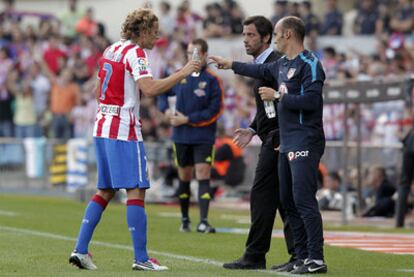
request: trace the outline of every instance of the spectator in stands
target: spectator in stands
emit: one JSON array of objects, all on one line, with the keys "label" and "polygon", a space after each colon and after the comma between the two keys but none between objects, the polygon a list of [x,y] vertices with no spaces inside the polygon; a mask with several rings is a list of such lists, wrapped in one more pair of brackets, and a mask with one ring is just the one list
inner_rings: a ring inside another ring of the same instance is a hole
[{"label": "spectator in stands", "polygon": [[380,16],[375,0],[362,0],[359,6],[357,15],[354,24],[354,33],[361,35],[372,35],[378,33],[379,24]]},{"label": "spectator in stands", "polygon": [[92,138],[93,128],[97,106],[96,100],[93,95],[89,94],[85,91],[81,98],[79,102],[71,111],[69,116],[70,120],[73,125],[73,133],[75,138],[81,138],[88,139]]},{"label": "spectator in stands", "polygon": [[185,49],[189,43],[195,38],[197,33],[196,30],[196,24],[201,18],[196,14],[191,11],[189,1],[184,0],[178,7],[177,11],[175,27],[176,26],[183,34],[181,43],[182,42]]},{"label": "spectator in stands", "polygon": [[343,201],[342,196],[340,192],[341,178],[337,172],[330,172],[325,177],[323,181],[323,187],[317,192],[317,196],[319,206],[321,210],[341,210]]},{"label": "spectator in stands", "polygon": [[244,13],[241,8],[239,4],[234,0],[224,0],[223,3],[223,10],[225,21],[230,27],[231,31],[230,33],[233,35],[238,35],[242,33],[243,29],[243,21],[245,17]]},{"label": "spectator in stands", "polygon": [[326,74],[326,79],[336,79],[339,65],[338,62],[336,51],[334,47],[325,47],[323,50],[323,57],[321,61]]},{"label": "spectator in stands", "polygon": [[299,11],[300,7],[299,2],[301,1],[289,1],[288,8],[288,13],[291,17],[292,16],[300,17],[300,13]]},{"label": "spectator in stands", "polygon": [[9,92],[7,88],[7,76],[10,70],[12,70],[13,65],[13,61],[9,57],[7,48],[2,47],[0,50],[0,137],[11,137],[13,133],[13,125],[12,121],[13,115],[11,105],[13,96]]},{"label": "spectator in stands", "polygon": [[288,1],[284,0],[275,0],[273,4],[273,13],[271,17],[271,21],[273,26],[283,17],[289,15],[288,8]]},{"label": "spectator in stands", "polygon": [[32,92],[36,115],[36,120],[37,124],[36,125],[35,136],[43,136],[44,132],[43,128],[39,123],[43,120],[48,107],[47,108],[51,87],[51,85],[49,81],[46,77],[41,71],[39,63],[35,62],[31,65],[29,72],[29,79]]},{"label": "spectator in stands", "polygon": [[323,35],[341,35],[342,33],[342,14],[337,7],[337,1],[335,0],[325,0],[327,8],[327,12],[325,14],[324,19],[321,25],[320,33]]},{"label": "spectator in stands", "polygon": [[379,36],[390,33],[390,27],[391,13],[389,5],[387,5],[386,1],[380,1],[380,3],[378,3],[379,20],[377,22],[377,27],[376,25],[377,34],[375,34]]},{"label": "spectator in stands", "polygon": [[35,137],[36,114],[33,96],[29,81],[22,79],[22,76],[19,76],[19,72],[15,69],[9,73],[7,84],[9,92],[13,94],[15,98],[15,110],[13,120],[15,127],[15,136],[18,138],[22,138]]},{"label": "spectator in stands", "polygon": [[203,22],[203,32],[204,36],[208,38],[215,37],[222,37],[230,34],[231,30],[230,26],[223,14],[223,11],[221,7],[218,3],[214,3],[206,6],[205,8],[207,15]]},{"label": "spectator in stands", "polygon": [[60,59],[65,58],[66,60],[67,56],[67,52],[63,50],[63,45],[61,44],[61,40],[59,35],[51,35],[48,40],[48,45],[46,49],[43,54],[43,58],[49,69],[53,74],[58,74],[62,68],[61,69]]},{"label": "spectator in stands", "polygon": [[403,33],[407,35],[412,33],[414,20],[414,9],[412,5],[412,1],[410,0],[399,0],[398,3],[397,9],[393,16],[391,16],[390,27],[393,32]]},{"label": "spectator in stands", "polygon": [[84,12],[78,10],[77,5],[78,0],[70,0],[68,1],[69,5],[69,10],[66,11],[59,17],[61,26],[60,32],[61,34],[64,38],[73,39],[77,34],[76,30],[76,26],[81,19],[83,18],[84,14]]},{"label": "spectator in stands", "polygon": [[161,36],[163,37],[167,37],[171,35],[172,35],[173,32],[175,27],[175,20],[172,14],[171,13],[171,7],[170,3],[166,1],[162,1],[159,5],[160,15],[159,20]]},{"label": "spectator in stands", "polygon": [[52,134],[54,138],[64,139],[66,140],[73,137],[72,130],[72,125],[70,121],[70,114],[72,110],[79,102],[81,98],[80,87],[74,81],[73,69],[69,67],[65,67],[60,73],[59,75],[55,75],[52,71],[48,69],[46,65],[42,63],[42,71],[47,75],[52,86],[50,101],[50,109],[53,115],[52,120]]},{"label": "spectator in stands", "polygon": [[318,17],[312,12],[312,5],[310,1],[304,1],[300,3],[299,10],[300,17],[301,17],[305,24],[305,32],[306,36],[310,36],[313,32],[315,35],[319,33],[319,25],[320,25]]},{"label": "spectator in stands", "polygon": [[370,168],[367,179],[367,183],[371,188],[373,192],[374,196],[374,205],[367,210],[363,213],[363,217],[371,217],[376,216],[391,217],[394,215],[395,203],[393,196],[396,191],[395,187],[390,182],[388,179],[385,168],[378,166],[374,166]]},{"label": "spectator in stands", "polygon": [[82,59],[81,54],[79,51],[78,53],[74,54],[71,60],[69,61],[71,62],[70,66],[77,70],[72,71],[74,72],[74,81],[80,86],[81,86],[91,77],[88,66],[85,61],[85,59]]},{"label": "spectator in stands", "polygon": [[94,12],[93,8],[89,7],[88,9],[87,7],[86,13],[80,21],[76,24],[75,28],[76,32],[86,35],[87,37],[91,37],[97,34],[98,34],[98,24],[94,18]]}]

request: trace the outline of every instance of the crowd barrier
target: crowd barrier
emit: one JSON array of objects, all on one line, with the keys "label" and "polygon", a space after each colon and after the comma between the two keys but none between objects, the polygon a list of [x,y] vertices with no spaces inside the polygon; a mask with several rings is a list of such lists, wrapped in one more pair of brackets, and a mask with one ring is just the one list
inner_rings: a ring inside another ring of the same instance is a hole
[{"label": "crowd barrier", "polygon": [[[63,187],[73,192],[79,186],[85,186],[95,187],[96,173],[95,154],[93,144],[81,144],[81,163],[72,167],[68,164],[74,155],[72,150],[67,151],[71,144],[79,145],[79,140],[69,140],[65,147],[60,141],[51,139],[36,139],[24,140],[0,138],[0,189],[40,189],[47,190]],[[395,173],[399,172],[401,164],[401,144],[384,145],[362,144],[362,168],[368,168],[373,165],[380,165],[390,169]],[[151,178],[156,179],[162,177],[159,168],[160,164],[164,164],[172,162],[169,157],[169,143],[145,143]],[[342,150],[343,142],[333,142],[328,142],[322,161],[329,171],[340,171],[343,167]],[[260,146],[251,144],[244,152],[244,156],[247,166],[243,183],[238,187],[242,190],[248,190],[252,184]],[[349,150],[349,164],[356,164],[357,157],[355,141],[348,144]],[[66,175],[64,179],[59,179],[59,174]],[[70,172],[67,167],[77,169]],[[87,181],[81,179],[84,173]],[[27,146],[33,144],[37,146]]]}]

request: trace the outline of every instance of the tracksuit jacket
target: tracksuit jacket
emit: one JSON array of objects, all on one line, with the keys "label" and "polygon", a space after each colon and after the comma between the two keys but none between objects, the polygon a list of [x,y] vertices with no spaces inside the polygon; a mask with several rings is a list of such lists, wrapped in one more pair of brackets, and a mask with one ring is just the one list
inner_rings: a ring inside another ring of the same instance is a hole
[{"label": "tracksuit jacket", "polygon": [[173,128],[172,140],[176,143],[185,144],[214,144],[215,140],[216,127],[216,123],[223,110],[224,91],[221,79],[209,68],[205,67],[201,70],[199,77],[188,76],[175,86],[168,92],[158,97],[158,107],[163,113],[168,107],[168,96],[176,95],[176,110],[189,117],[189,123]]}]

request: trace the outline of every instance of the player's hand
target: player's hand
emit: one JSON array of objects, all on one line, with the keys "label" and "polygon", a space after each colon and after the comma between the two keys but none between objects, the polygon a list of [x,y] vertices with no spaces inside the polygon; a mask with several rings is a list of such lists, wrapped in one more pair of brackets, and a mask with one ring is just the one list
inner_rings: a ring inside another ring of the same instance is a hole
[{"label": "player's hand", "polygon": [[231,69],[233,61],[229,59],[226,59],[220,56],[210,56],[209,59],[213,61],[218,69]]},{"label": "player's hand", "polygon": [[181,69],[185,76],[187,76],[193,73],[194,72],[200,72],[201,68],[201,64],[200,61],[195,61],[191,60],[189,61],[188,61],[186,65]]},{"label": "player's hand", "polygon": [[178,111],[176,111],[176,114],[170,116],[170,124],[175,127],[178,126],[183,125],[188,123],[188,117]]},{"label": "player's hand", "polygon": [[259,88],[258,92],[261,97],[262,100],[265,101],[270,101],[279,100],[281,96],[279,92],[269,87],[259,87]]},{"label": "player's hand", "polygon": [[169,121],[170,119],[173,114],[171,110],[169,109],[167,109],[164,113],[165,116]]},{"label": "player's hand", "polygon": [[235,135],[233,139],[233,141],[238,147],[243,148],[247,146],[250,142],[254,135],[254,134],[250,129],[244,128],[240,128],[235,131]]}]

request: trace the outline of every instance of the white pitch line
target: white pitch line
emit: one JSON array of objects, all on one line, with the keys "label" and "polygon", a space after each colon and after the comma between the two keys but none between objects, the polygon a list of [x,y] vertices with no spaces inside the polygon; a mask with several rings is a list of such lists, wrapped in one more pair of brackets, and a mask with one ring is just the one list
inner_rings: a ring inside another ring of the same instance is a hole
[{"label": "white pitch line", "polygon": [[407,241],[401,240],[390,240],[386,239],[382,240],[364,240],[366,241],[358,240],[353,240],[345,239],[343,240],[324,240],[329,244],[344,243],[348,244],[348,243],[352,244],[353,243],[380,243],[378,244],[388,243],[405,244],[414,244],[414,240]]},{"label": "white pitch line", "polygon": [[[67,241],[76,241],[76,239],[71,237],[64,236],[51,233],[43,232],[29,229],[17,228],[5,226],[0,226],[0,230],[18,233],[34,236]],[[199,258],[190,256],[181,255],[165,252],[150,250],[147,251],[150,253],[175,259],[211,265],[222,268],[223,262],[215,261],[215,260]],[[112,248],[133,251],[132,247],[125,245],[110,243],[98,241],[91,241],[91,244]],[[295,276],[294,274],[275,272],[263,270],[256,270],[254,271],[273,275],[288,276]]]},{"label": "white pitch line", "polygon": [[328,243],[329,245],[334,246],[340,246],[359,247],[365,246],[380,247],[399,247],[409,249],[414,249],[414,245],[413,243],[409,244],[399,243],[373,243],[369,242],[365,243],[344,243],[340,242],[342,243]]},{"label": "white pitch line", "polygon": [[[406,248],[392,247],[362,247],[358,249],[372,251],[376,251],[374,250],[381,251],[402,251],[407,250]],[[408,255],[414,253],[405,253]]]},{"label": "white pitch line", "polygon": [[13,217],[19,214],[15,212],[6,211],[4,210],[0,210],[0,215],[2,216],[6,216]]}]

